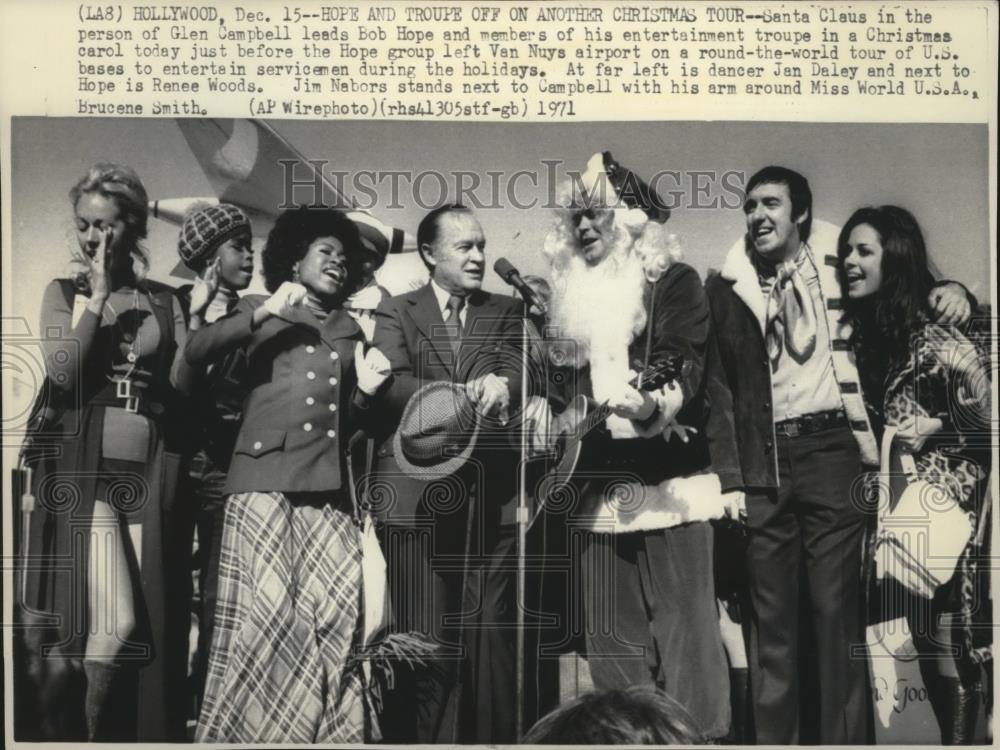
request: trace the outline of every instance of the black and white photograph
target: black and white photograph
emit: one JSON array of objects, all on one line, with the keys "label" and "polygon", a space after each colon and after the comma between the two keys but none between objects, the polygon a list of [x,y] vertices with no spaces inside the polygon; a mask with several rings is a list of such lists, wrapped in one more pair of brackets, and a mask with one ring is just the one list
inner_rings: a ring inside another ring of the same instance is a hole
[{"label": "black and white photograph", "polygon": [[10,121],[9,246],[4,247],[4,446],[10,483],[3,519],[11,612],[7,716],[16,742],[566,745],[992,744],[993,684],[991,557],[996,362],[993,135],[986,124],[772,122],[760,121],[606,121],[541,123],[13,116]]}]

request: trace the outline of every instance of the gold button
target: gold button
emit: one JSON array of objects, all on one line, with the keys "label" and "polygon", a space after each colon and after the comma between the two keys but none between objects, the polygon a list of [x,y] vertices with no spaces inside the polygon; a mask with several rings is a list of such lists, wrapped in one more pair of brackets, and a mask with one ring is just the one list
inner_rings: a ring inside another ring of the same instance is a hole
[{"label": "gold button", "polygon": [[314,371],[310,371],[306,373],[306,377],[310,380],[311,380],[315,379],[316,375]]},{"label": "gold button", "polygon": [[310,422],[308,422],[303,425],[303,429],[308,432],[312,430],[313,426]]},{"label": "gold button", "polygon": [[306,348],[306,352],[312,355],[315,351],[315,347],[312,345],[308,345]]},{"label": "gold button", "polygon": [[334,438],[336,434],[334,430],[333,431],[332,429],[327,431],[327,436],[330,438]]},{"label": "gold button", "polygon": [[331,360],[337,360],[339,357],[338,353],[335,351],[331,351],[329,356]]},{"label": "gold button", "polygon": [[338,382],[336,377],[330,377],[329,379],[329,383],[331,386],[335,386]]},{"label": "gold button", "polygon": [[258,441],[256,441],[253,445],[253,450],[258,451],[263,447],[262,442]]},{"label": "gold button", "polygon": [[311,396],[310,396],[306,398],[306,401],[307,405],[311,405],[315,404],[315,398]]},{"label": "gold button", "polygon": [[337,409],[337,405],[333,403],[330,403],[328,407],[330,412],[335,412]]}]

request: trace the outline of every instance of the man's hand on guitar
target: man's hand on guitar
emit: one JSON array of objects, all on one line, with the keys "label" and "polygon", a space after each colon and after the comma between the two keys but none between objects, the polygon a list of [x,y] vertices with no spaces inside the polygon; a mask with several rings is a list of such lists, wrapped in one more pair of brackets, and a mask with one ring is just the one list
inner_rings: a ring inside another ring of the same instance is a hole
[{"label": "man's hand on guitar", "polygon": [[510,395],[507,377],[490,373],[468,382],[466,386],[466,393],[475,408],[485,416],[497,415],[501,422],[505,424],[510,403]]},{"label": "man's hand on guitar", "polygon": [[536,455],[550,452],[555,444],[555,436],[553,432],[553,420],[551,408],[546,400],[538,396],[533,396],[529,400],[525,409],[525,425],[529,432],[530,448],[530,454]]},{"label": "man's hand on guitar", "polygon": [[698,433],[697,428],[681,424],[674,419],[664,428],[663,435],[665,440],[668,442],[677,436],[683,443],[688,443],[690,440],[689,434],[694,435]]},{"label": "man's hand on guitar", "polygon": [[656,401],[650,392],[643,390],[639,390],[629,385],[625,385],[620,391],[608,399],[608,406],[613,414],[620,417],[633,420],[642,421],[649,419],[656,409]]}]

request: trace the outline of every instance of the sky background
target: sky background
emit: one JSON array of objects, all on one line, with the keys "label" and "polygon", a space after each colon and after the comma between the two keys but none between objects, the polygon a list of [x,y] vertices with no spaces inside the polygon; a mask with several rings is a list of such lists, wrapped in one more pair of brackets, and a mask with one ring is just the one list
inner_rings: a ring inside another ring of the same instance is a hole
[{"label": "sky background", "polygon": [[[543,201],[552,191],[545,160],[560,160],[563,169],[582,170],[591,154],[605,149],[644,179],[664,169],[688,174],[678,182],[665,177],[660,191],[684,190],[669,225],[684,245],[686,260],[701,273],[720,266],[725,252],[744,230],[739,208],[694,208],[691,172],[742,172],[745,177],[766,164],[782,164],[806,174],[814,193],[814,217],[839,224],[863,204],[894,203],[914,211],[925,232],[932,260],[944,275],[962,281],[983,299],[989,299],[988,135],[985,125],[808,124],[753,122],[603,122],[543,124],[310,121],[273,120],[268,122],[307,158],[324,159],[336,170],[476,172],[484,182],[476,194],[484,201],[495,197],[486,171],[503,171],[498,206],[478,211],[487,239],[488,263],[504,255],[524,273],[546,274],[541,249],[553,215],[546,207],[518,208],[509,204],[504,187],[516,171],[538,173],[537,189],[523,176],[516,182],[520,202]],[[36,327],[41,293],[48,280],[64,273],[73,232],[73,215],[67,192],[93,162],[116,161],[132,166],[142,178],[152,199],[212,195],[211,188],[173,119],[14,118],[12,130],[12,246],[8,256],[5,315],[22,315]],[[151,218],[147,246],[152,257],[152,277],[167,281],[176,261],[177,225]],[[414,234],[424,211],[403,182],[398,208],[376,207],[372,212],[382,220]],[[412,257],[391,266],[394,274],[421,274],[419,261]],[[715,183],[712,195],[733,205],[738,196]],[[439,196],[438,181],[424,179],[424,200]],[[504,286],[491,272],[485,286],[496,292]],[[379,190],[383,206],[389,203],[389,182]],[[741,177],[730,177],[730,185],[742,185]]]}]

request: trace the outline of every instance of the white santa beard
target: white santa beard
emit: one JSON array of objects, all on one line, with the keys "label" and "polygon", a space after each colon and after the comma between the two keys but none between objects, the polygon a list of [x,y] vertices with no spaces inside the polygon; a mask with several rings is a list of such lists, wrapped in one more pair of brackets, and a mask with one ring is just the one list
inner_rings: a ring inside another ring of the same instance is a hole
[{"label": "white santa beard", "polygon": [[[595,267],[588,266],[579,256],[574,256],[556,285],[552,302],[550,324],[556,327],[560,339],[575,343],[576,365],[581,366],[589,361],[594,398],[603,402],[628,382],[628,347],[637,333],[642,330],[646,318],[643,302],[644,274],[639,260],[631,252],[624,261],[616,262],[612,257]],[[571,345],[565,349],[572,355]]]}]

